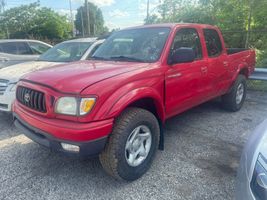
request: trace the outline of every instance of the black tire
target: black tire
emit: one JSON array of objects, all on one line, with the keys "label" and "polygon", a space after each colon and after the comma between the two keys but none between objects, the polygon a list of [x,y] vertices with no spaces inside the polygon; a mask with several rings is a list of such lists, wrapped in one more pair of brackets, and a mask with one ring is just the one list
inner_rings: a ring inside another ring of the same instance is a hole
[{"label": "black tire", "polygon": [[[103,152],[100,155],[100,161],[105,171],[110,175],[119,180],[133,181],[141,177],[150,167],[154,157],[159,144],[160,130],[158,121],[154,115],[148,111],[143,109],[137,108],[128,108],[116,119],[113,130]],[[126,159],[125,153],[126,143],[132,132],[135,128],[142,125],[149,127],[151,134],[151,146],[147,156],[139,166],[133,167],[129,165]]]},{"label": "black tire", "polygon": [[[247,86],[246,77],[243,75],[238,75],[238,76],[235,82],[230,91],[226,94],[222,96],[222,104],[225,109],[230,111],[235,112],[241,109],[245,100],[247,91]],[[244,90],[242,98],[240,102],[236,100],[237,98],[238,93],[238,89],[240,86],[241,84]]]}]

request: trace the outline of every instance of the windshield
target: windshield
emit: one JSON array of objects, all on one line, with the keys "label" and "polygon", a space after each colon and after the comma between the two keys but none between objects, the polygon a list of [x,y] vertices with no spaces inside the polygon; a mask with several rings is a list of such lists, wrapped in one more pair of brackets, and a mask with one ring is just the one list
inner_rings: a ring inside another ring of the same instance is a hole
[{"label": "windshield", "polygon": [[39,57],[39,61],[58,62],[69,62],[76,61],[80,60],[86,51],[92,44],[91,42],[65,42],[57,45],[50,49]]},{"label": "windshield", "polygon": [[143,28],[124,30],[116,32],[105,41],[94,54],[91,59],[100,60],[111,60],[121,61],[144,62],[156,62],[159,58],[166,41],[169,34],[170,30],[169,28],[153,28]]}]

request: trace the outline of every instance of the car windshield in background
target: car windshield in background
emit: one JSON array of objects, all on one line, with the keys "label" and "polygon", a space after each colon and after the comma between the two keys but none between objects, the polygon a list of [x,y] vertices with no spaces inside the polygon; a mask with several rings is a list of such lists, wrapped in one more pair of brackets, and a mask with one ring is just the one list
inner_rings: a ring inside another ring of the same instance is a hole
[{"label": "car windshield in background", "polygon": [[104,42],[94,54],[91,59],[100,60],[113,60],[118,61],[141,62],[156,62],[160,56],[169,34],[170,30],[169,28],[153,28],[145,28],[131,29],[119,31],[115,33]]},{"label": "car windshield in background", "polygon": [[68,42],[64,43],[61,43],[57,45],[50,49],[46,52],[40,56],[39,61],[58,62],[69,62],[76,61],[80,60],[86,51],[92,44],[91,42]]}]

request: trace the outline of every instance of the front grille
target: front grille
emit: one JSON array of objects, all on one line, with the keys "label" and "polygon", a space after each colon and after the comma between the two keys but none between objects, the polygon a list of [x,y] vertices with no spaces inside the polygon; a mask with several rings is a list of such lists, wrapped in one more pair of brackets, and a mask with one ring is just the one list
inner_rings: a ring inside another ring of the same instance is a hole
[{"label": "front grille", "polygon": [[42,92],[38,91],[28,88],[20,86],[17,89],[16,93],[16,97],[19,102],[24,105],[34,110],[45,113],[46,111],[45,94]]},{"label": "front grille", "polygon": [[0,95],[3,95],[6,90],[7,86],[8,88],[8,83],[9,81],[4,79],[0,79]]},{"label": "front grille", "polygon": [[6,104],[1,104],[0,102],[0,108],[4,109],[8,109],[8,105]]}]

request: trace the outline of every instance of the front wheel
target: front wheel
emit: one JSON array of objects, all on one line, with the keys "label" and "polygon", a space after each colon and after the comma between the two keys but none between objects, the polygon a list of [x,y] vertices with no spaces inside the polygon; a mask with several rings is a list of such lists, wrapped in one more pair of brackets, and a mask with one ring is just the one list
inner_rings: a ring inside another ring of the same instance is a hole
[{"label": "front wheel", "polygon": [[148,111],[143,109],[137,108],[127,108],[116,121],[108,142],[104,150],[100,156],[100,161],[105,171],[109,174],[117,179],[121,179],[129,181],[135,180],[142,176],[149,168],[151,164],[158,146],[159,142],[160,130],[158,121],[154,115]]},{"label": "front wheel", "polygon": [[247,89],[246,77],[243,75],[239,75],[236,80],[234,84],[229,93],[228,93],[223,96],[222,97],[222,103],[224,108],[226,109],[234,112],[240,110],[244,102],[246,97]]}]

